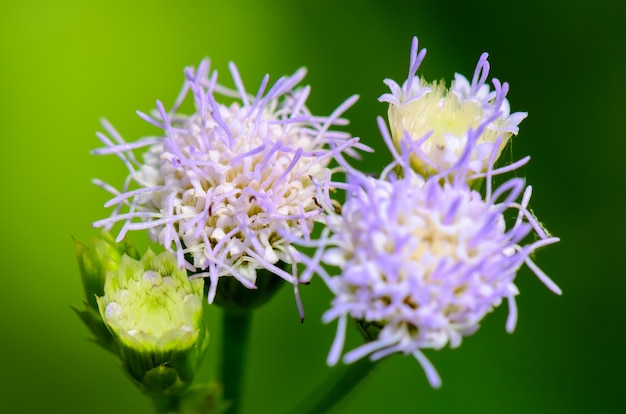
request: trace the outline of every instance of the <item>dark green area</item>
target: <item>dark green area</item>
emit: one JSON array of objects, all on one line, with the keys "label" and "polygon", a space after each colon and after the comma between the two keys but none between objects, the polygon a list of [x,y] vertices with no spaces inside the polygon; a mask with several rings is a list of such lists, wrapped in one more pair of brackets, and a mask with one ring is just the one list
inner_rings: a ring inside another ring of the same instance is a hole
[{"label": "dark green area", "polygon": [[[387,90],[381,81],[387,77],[400,81],[406,76],[411,36],[416,35],[429,52],[420,72],[428,79],[452,79],[455,70],[470,77],[480,53],[489,50],[492,75],[511,84],[509,97],[513,110],[530,112],[508,154],[515,160],[529,153],[533,158],[523,173],[534,188],[532,209],[562,242],[539,252],[537,262],[565,291],[561,298],[550,293],[527,269],[519,272],[519,323],[514,334],[505,333],[506,305],[487,317],[481,329],[457,349],[426,353],[443,377],[443,388],[432,391],[417,361],[398,355],[382,362],[341,410],[346,413],[410,412],[427,413],[562,413],[617,412],[621,410],[626,337],[622,334],[626,309],[622,235],[626,233],[623,159],[626,153],[623,125],[626,89],[626,3],[612,1],[436,2],[375,1],[259,2],[141,1],[11,0],[0,5],[0,103],[2,190],[3,284],[0,290],[1,339],[0,413],[149,413],[153,407],[122,374],[113,357],[87,340],[89,333],[69,306],[82,304],[83,295],[72,237],[85,241],[96,233],[89,224],[110,214],[102,206],[110,196],[89,182],[93,176],[121,186],[126,168],[114,157],[90,157],[89,150],[100,145],[95,136],[99,117],[107,117],[128,141],[159,132],[136,116],[135,110],[150,111],[158,98],[169,108],[183,83],[182,69],[210,55],[224,85],[231,85],[226,62],[235,61],[249,90],[254,93],[265,72],[273,79],[306,65],[312,90],[309,106],[315,114],[328,114],[351,94],[360,93],[361,100],[347,112],[353,133],[381,152],[365,156],[364,168],[375,171],[389,160],[374,119],[387,113],[376,98]],[[336,326],[319,322],[331,298],[321,282],[300,288],[307,316],[301,325],[291,289],[285,289],[254,315],[242,413],[280,413],[292,408],[332,370],[324,365]],[[201,379],[215,378],[217,345],[214,341]],[[219,310],[214,310],[211,341],[220,337]],[[147,239],[138,234],[132,236],[143,252]],[[349,335],[347,347],[359,343],[356,329]]]}]

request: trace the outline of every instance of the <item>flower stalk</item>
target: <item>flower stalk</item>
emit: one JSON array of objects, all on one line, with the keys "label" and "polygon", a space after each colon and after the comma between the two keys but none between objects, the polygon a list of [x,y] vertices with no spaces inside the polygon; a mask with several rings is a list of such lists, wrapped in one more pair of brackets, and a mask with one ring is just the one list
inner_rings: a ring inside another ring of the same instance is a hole
[{"label": "flower stalk", "polygon": [[238,312],[225,309],[222,316],[223,320],[222,331],[223,335],[222,346],[221,376],[224,389],[224,398],[230,405],[225,414],[238,414],[241,408],[242,394],[242,389],[244,389],[244,379],[252,317],[252,313],[249,309]]},{"label": "flower stalk", "polygon": [[326,413],[337,407],[341,403],[345,403],[348,398],[353,394],[354,389],[364,382],[378,364],[377,361],[371,361],[368,359],[362,359],[352,364],[338,366],[333,368],[330,375],[316,388],[288,413],[291,414],[309,414]]}]

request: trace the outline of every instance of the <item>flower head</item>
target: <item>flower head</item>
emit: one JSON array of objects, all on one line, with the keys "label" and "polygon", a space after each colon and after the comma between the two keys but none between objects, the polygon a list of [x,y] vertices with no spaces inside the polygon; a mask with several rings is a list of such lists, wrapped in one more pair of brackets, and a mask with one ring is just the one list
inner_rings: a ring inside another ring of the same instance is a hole
[{"label": "flower head", "polygon": [[471,83],[463,75],[455,74],[455,79],[449,89],[441,82],[429,83],[415,75],[426,53],[426,49],[419,50],[416,36],[412,44],[408,78],[401,87],[392,80],[388,79],[384,81],[390,88],[391,92],[380,96],[380,101],[389,103],[388,115],[393,139],[398,147],[407,133],[418,144],[412,159],[413,168],[422,175],[426,176],[435,174],[441,170],[449,168],[457,162],[467,145],[469,129],[476,129],[487,121],[487,125],[478,139],[467,166],[471,170],[475,172],[485,171],[494,145],[497,146],[496,160],[511,136],[518,133],[518,125],[528,115],[522,112],[510,113],[510,107],[506,97],[509,85],[493,79],[494,90],[486,83],[489,71],[488,53],[483,53],[478,62]]},{"label": "flower head", "polygon": [[[347,124],[339,115],[356,101],[356,96],[347,100],[328,117],[313,116],[305,106],[310,87],[296,88],[306,73],[303,69],[288,77],[281,78],[266,92],[268,77],[264,78],[255,97],[247,93],[234,64],[229,65],[237,90],[227,89],[217,83],[217,72],[209,70],[209,60],[204,60],[197,69],[187,68],[185,85],[174,107],[169,112],[157,101],[158,112],[152,116],[139,113],[141,117],[164,131],[163,136],[145,138],[135,143],[125,143],[109,124],[104,125],[115,141],[99,133],[100,139],[108,146],[93,152],[97,154],[116,153],[131,171],[121,192],[99,182],[115,195],[105,206],[117,206],[110,218],[98,221],[93,225],[110,228],[116,221],[123,224],[118,240],[129,230],[148,229],[151,238],[177,254],[179,265],[210,278],[209,300],[213,301],[219,276],[233,276],[249,289],[254,287],[257,269],[266,269],[297,286],[298,280],[294,265],[292,273],[284,271],[278,263],[294,264],[294,250],[284,236],[308,239],[314,223],[323,219],[323,212],[316,202],[313,180],[329,183],[333,172],[328,166],[334,155],[344,152],[355,156],[354,148],[363,148],[347,133],[329,130],[332,126]],[[192,94],[197,112],[189,116],[175,113],[188,92]],[[148,147],[141,163],[135,157],[131,150]],[[235,101],[231,105],[218,102],[218,94]],[[127,213],[119,212],[122,207],[127,207]],[[131,189],[131,182],[138,188]]]},{"label": "flower head", "polygon": [[[316,253],[308,262],[308,271],[320,274],[334,295],[331,308],[322,316],[325,322],[339,320],[337,335],[328,358],[329,364],[335,364],[341,356],[348,317],[363,325],[376,328],[376,335],[364,345],[345,354],[342,361],[349,363],[370,354],[373,361],[395,352],[415,355],[425,369],[432,386],[440,386],[440,378],[420,350],[427,348],[439,349],[448,344],[452,347],[459,346],[463,337],[475,332],[484,316],[506,299],[509,303],[508,331],[513,331],[516,320],[515,296],[518,292],[514,282],[517,271],[526,263],[553,292],[560,293],[559,289],[533,262],[530,255],[541,247],[559,241],[547,234],[527,208],[532,190],[519,178],[513,178],[492,189],[492,176],[517,167],[529,159],[495,171],[492,165],[499,149],[494,146],[488,158],[485,195],[473,190],[468,183],[483,176],[470,168],[471,158],[488,123],[468,132],[466,145],[456,164],[426,179],[411,169],[410,151],[397,152],[381,118],[379,126],[395,159],[379,178],[369,177],[349,168],[347,198],[340,215],[328,207],[330,217]],[[399,144],[406,149],[413,144],[410,136]],[[321,264],[335,266],[338,272],[327,272]],[[516,217],[507,225],[506,215],[512,211]],[[537,241],[525,242],[532,232]],[[393,175],[400,169],[402,176]]]}]

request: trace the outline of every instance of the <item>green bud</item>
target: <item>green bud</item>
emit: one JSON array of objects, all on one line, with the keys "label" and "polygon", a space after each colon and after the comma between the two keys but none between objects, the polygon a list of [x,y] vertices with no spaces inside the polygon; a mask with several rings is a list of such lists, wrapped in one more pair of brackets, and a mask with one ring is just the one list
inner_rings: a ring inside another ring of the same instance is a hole
[{"label": "green bud", "polygon": [[122,255],[126,254],[137,259],[139,256],[133,246],[127,241],[116,243],[113,237],[108,233],[103,231],[99,237],[92,238],[88,244],[84,244],[79,241],[75,240],[75,248],[86,298],[84,310],[73,308],[95,337],[95,342],[111,352],[115,352],[115,345],[112,337],[102,320],[98,308],[96,297],[104,295],[104,286],[107,272],[116,270],[119,266]]},{"label": "green bud", "polygon": [[126,372],[141,390],[148,395],[178,395],[192,382],[208,343],[208,330],[203,321],[203,280],[189,280],[185,271],[178,268],[176,259],[169,251],[156,255],[149,250],[139,261],[126,255],[122,256],[117,270],[112,270],[107,273],[103,296],[97,298],[100,315],[113,337]]}]

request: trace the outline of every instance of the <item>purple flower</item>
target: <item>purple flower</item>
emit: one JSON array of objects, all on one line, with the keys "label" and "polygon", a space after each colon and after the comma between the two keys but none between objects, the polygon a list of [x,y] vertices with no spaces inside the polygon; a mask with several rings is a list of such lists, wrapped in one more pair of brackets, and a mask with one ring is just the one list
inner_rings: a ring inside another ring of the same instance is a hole
[{"label": "purple flower", "polygon": [[[254,288],[257,269],[266,269],[298,287],[294,257],[295,250],[284,236],[308,239],[314,223],[323,220],[324,214],[316,201],[315,180],[332,187],[330,161],[335,155],[344,152],[354,157],[356,148],[366,149],[347,133],[329,130],[332,126],[348,124],[340,115],[358,99],[355,95],[343,103],[328,117],[313,116],[305,106],[310,87],[296,87],[306,74],[303,68],[291,76],[281,78],[266,92],[268,76],[264,78],[255,96],[247,94],[234,63],[229,66],[237,90],[225,88],[217,83],[217,71],[209,71],[209,60],[204,60],[195,72],[192,67],[185,70],[186,81],[177,101],[169,113],[157,100],[157,110],[152,116],[137,112],[141,118],[163,130],[162,136],[144,138],[127,144],[109,123],[103,123],[113,141],[103,134],[97,134],[106,146],[93,154],[116,154],[127,166],[129,174],[120,192],[103,182],[95,181],[115,196],[104,205],[116,207],[110,217],[93,223],[97,227],[111,228],[115,223],[122,222],[118,241],[130,230],[148,230],[151,239],[177,255],[179,265],[211,279],[209,301],[213,301],[219,276],[233,276],[246,287]],[[189,92],[192,96],[197,110],[191,115],[178,114],[177,110]],[[132,152],[139,148],[147,148],[141,163]],[[279,261],[294,265],[291,273],[276,266]],[[218,102],[218,94],[227,97],[228,105]]]},{"label": "purple flower", "polygon": [[392,135],[397,147],[404,137],[405,131],[419,143],[412,161],[413,168],[424,176],[432,175],[455,164],[466,147],[468,138],[467,131],[471,128],[475,129],[489,120],[472,151],[467,167],[475,172],[485,171],[496,140],[500,137],[496,158],[506,145],[511,136],[518,134],[518,125],[528,114],[522,112],[510,113],[510,107],[506,97],[508,90],[508,84],[492,79],[494,90],[486,83],[489,71],[488,53],[483,53],[478,62],[471,83],[463,76],[457,73],[449,91],[442,82],[429,83],[415,75],[426,53],[426,49],[418,50],[418,40],[414,36],[412,44],[408,77],[401,87],[391,79],[384,80],[392,92],[380,96],[380,101],[389,103],[388,116]]},{"label": "purple flower", "polygon": [[[411,166],[411,148],[417,145],[408,134],[399,144],[403,151],[397,152],[383,120],[378,120],[386,143],[394,155],[394,162],[385,169],[379,178],[369,177],[351,168],[344,160],[339,159],[348,172],[347,199],[339,213],[332,208],[324,185],[319,188],[319,200],[324,200],[329,216],[322,238],[312,245],[318,247],[312,258],[304,259],[308,266],[303,278],[307,279],[316,271],[334,294],[331,307],[323,316],[324,323],[338,320],[337,334],[328,357],[328,364],[336,364],[341,357],[348,320],[353,319],[364,326],[372,326],[381,329],[376,337],[343,355],[343,362],[350,363],[368,355],[373,361],[397,352],[413,355],[422,365],[432,386],[437,388],[442,383],[434,368],[422,353],[422,349],[440,349],[448,344],[453,348],[460,345],[463,337],[474,333],[485,316],[505,299],[509,302],[509,315],[506,325],[507,332],[514,331],[517,315],[515,300],[518,290],[514,283],[517,272],[525,263],[549,289],[558,294],[561,290],[533,262],[530,255],[540,248],[558,241],[544,230],[528,208],[532,189],[520,178],[513,178],[494,188],[492,182],[493,176],[515,169],[527,162],[528,158],[497,170],[493,166],[498,154],[498,146],[493,145],[484,174],[471,169],[472,156],[485,129],[489,127],[489,120],[475,130],[469,128],[465,147],[454,165],[426,178],[415,172]],[[469,183],[484,177],[486,189],[484,195],[472,189]],[[509,225],[505,216],[514,215]],[[335,271],[327,271],[323,265],[332,267]]]}]

